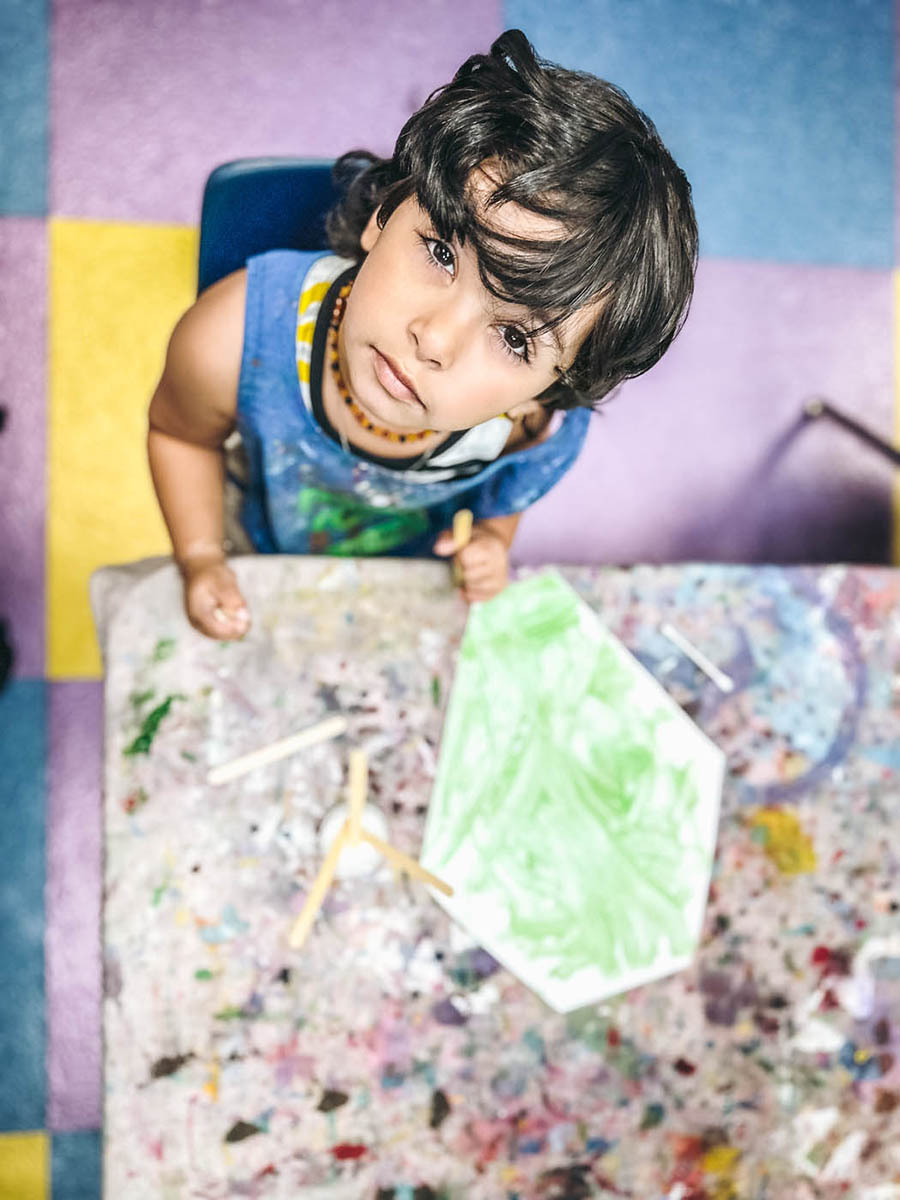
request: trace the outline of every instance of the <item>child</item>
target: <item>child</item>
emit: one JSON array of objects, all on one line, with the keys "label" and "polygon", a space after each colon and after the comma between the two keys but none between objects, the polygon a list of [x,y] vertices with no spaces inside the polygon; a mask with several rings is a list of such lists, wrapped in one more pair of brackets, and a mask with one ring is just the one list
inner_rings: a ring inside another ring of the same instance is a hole
[{"label": "child", "polygon": [[389,161],[356,152],[338,161],[336,172],[356,172],[328,225],[333,254],[274,250],[207,289],[177,324],[150,408],[148,447],[153,480],[184,581],[187,613],[195,626],[212,637],[233,638],[247,632],[250,618],[225,553],[224,443],[237,429],[245,455],[246,485],[230,548],[287,553],[452,555],[456,549],[449,527],[455,510],[469,507],[476,518],[470,543],[457,556],[468,601],[487,600],[507,581],[508,552],[521,513],[568,471],[583,444],[591,407],[624,379],[643,373],[663,355],[686,317],[693,284],[698,239],[688,183],[645,116],[610,83],[539,60],[522,32],[512,29],[496,40],[489,55],[473,55],[405,124]]}]

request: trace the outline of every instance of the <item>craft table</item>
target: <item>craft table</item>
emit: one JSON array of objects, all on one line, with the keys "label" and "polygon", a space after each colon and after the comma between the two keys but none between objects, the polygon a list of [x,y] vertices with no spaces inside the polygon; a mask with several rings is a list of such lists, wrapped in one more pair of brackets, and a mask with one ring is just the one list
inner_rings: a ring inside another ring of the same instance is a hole
[{"label": "craft table", "polygon": [[[701,567],[559,570],[727,755],[728,771],[703,941],[691,969],[567,1017],[557,1016],[457,928],[423,888],[390,874],[335,885],[304,948],[291,952],[286,935],[318,867],[316,824],[339,796],[349,744],[369,751],[371,797],[386,813],[392,843],[418,853],[465,610],[440,563],[276,558],[238,559],[237,570],[254,615],[254,630],[243,643],[216,644],[186,626],[175,570],[164,566],[106,605],[105,898],[105,1195],[112,1200],[240,1197],[369,1200],[563,1200],[626,1196],[641,1200],[801,1200],[805,1197],[900,1198],[900,894],[894,825],[900,781],[900,573],[882,569]],[[215,789],[205,782],[209,767],[339,711],[348,717],[350,734]],[[725,695],[658,633],[668,620],[734,679],[735,691]]]}]

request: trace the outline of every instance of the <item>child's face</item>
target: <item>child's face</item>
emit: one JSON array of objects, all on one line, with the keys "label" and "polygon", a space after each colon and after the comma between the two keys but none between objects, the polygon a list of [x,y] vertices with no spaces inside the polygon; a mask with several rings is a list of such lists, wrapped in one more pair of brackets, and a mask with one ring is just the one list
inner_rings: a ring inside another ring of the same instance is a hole
[{"label": "child's face", "polygon": [[[398,207],[381,231],[373,217],[363,235],[362,246],[367,252],[349,298],[341,327],[340,354],[342,373],[352,395],[376,423],[401,432],[462,430],[504,413],[516,418],[540,408],[535,398],[556,379],[556,367],[569,367],[596,314],[582,309],[554,330],[531,339],[527,331],[541,323],[525,309],[500,302],[483,286],[473,249],[439,241],[426,213],[412,197]],[[508,203],[490,216],[498,229],[527,237],[559,235],[551,221]],[[475,176],[473,188],[488,187]]]}]

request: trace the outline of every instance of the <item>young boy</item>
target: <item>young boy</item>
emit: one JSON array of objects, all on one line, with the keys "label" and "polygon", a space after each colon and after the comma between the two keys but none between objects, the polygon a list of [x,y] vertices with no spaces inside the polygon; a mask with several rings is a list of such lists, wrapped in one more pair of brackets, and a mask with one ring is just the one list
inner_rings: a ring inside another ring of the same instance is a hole
[{"label": "young boy", "polygon": [[475,55],[405,124],[389,161],[356,152],[338,161],[336,171],[357,171],[328,227],[334,254],[274,251],[208,288],[177,324],[150,408],[148,448],[154,483],[184,581],[186,609],[195,627],[215,638],[245,634],[250,618],[225,554],[224,442],[238,430],[247,468],[239,531],[230,531],[232,546],[260,552],[453,555],[452,514],[465,506],[476,517],[470,544],[457,555],[468,601],[488,599],[507,583],[508,553],[521,512],[548,490],[574,462],[584,440],[591,407],[620,382],[649,369],[670,345],[688,311],[696,262],[697,236],[689,186],[647,118],[612,84],[538,60],[523,33],[512,29],[496,40],[489,55]]}]

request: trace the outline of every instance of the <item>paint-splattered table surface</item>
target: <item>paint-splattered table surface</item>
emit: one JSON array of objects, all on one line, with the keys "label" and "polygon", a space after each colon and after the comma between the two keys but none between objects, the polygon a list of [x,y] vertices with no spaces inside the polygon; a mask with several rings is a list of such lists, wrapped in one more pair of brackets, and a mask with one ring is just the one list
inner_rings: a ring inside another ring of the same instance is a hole
[{"label": "paint-splattered table surface", "polygon": [[[290,951],[286,935],[317,869],[316,827],[340,794],[346,745],[328,743],[216,789],[205,782],[209,767],[339,710],[348,716],[351,739],[369,750],[372,791],[398,847],[417,854],[435,771],[444,710],[467,613],[439,563],[263,558],[236,561],[256,622],[245,643],[214,644],[187,628],[172,567],[148,575],[116,603],[106,631],[105,1195],[116,1200],[243,1197],[367,1200],[557,1200],[625,1196],[641,1200],[802,1200],[806,1197],[900,1200],[900,879],[894,827],[900,794],[900,573],[879,569],[698,567],[561,569],[561,573],[727,754],[728,767],[710,898],[696,963],[676,975],[566,1017],[554,1014],[459,930],[425,892],[389,874],[337,884],[303,950]],[[670,621],[735,679],[735,692],[724,695],[661,636],[660,622]]]}]

